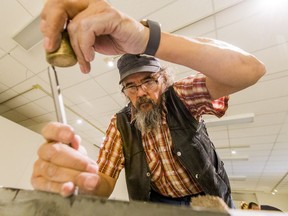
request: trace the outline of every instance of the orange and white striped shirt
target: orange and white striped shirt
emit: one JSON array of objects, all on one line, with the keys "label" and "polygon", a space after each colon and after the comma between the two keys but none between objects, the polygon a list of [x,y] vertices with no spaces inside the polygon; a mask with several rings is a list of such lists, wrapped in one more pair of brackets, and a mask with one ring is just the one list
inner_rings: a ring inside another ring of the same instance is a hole
[{"label": "orange and white striped shirt", "polygon": [[[165,196],[176,197],[181,197],[198,193],[202,191],[200,187],[188,173],[171,150],[173,146],[169,128],[166,121],[166,115],[167,111],[165,105],[162,114],[162,121],[160,125],[157,129],[146,134],[142,135],[142,141],[146,155],[147,161],[151,174],[152,188]],[[178,96],[190,111],[194,118],[198,119],[204,114],[208,114],[215,115],[219,117],[223,116],[228,107],[229,96],[220,98],[216,100],[211,100],[211,97],[206,87],[204,74],[196,74],[198,75],[188,77],[175,82],[173,86]],[[124,166],[125,160],[122,150],[122,142],[120,133],[117,129],[116,118],[116,114],[112,118],[106,133],[106,137],[102,146],[97,163],[99,164],[99,172],[103,173],[114,178],[118,178],[120,172]]]}]

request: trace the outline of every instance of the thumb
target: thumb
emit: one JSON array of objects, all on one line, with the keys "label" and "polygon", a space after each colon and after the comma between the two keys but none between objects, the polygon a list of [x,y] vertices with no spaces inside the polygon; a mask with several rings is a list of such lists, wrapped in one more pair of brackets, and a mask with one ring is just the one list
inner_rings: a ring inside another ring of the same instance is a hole
[{"label": "thumb", "polygon": [[94,194],[97,189],[100,183],[100,176],[94,173],[81,173],[77,178],[77,184],[79,188],[80,192],[82,192],[86,194]]}]

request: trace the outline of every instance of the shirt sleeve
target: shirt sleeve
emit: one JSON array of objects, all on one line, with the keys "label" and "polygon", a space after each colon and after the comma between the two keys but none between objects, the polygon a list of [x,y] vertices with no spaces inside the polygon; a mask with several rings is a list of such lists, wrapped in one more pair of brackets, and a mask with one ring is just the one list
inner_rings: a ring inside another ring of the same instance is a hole
[{"label": "shirt sleeve", "polygon": [[111,120],[109,125],[106,131],[106,135],[102,145],[101,146],[98,159],[97,161],[99,169],[99,172],[103,173],[113,178],[118,178],[121,171],[124,166],[124,158],[122,148],[122,140],[120,134],[120,133],[117,128],[116,119],[116,115],[114,115]]},{"label": "shirt sleeve", "polygon": [[214,115],[218,117],[222,117],[225,113],[228,107],[229,96],[225,96],[215,100],[212,100],[211,96],[206,86],[206,76],[200,73],[195,74],[197,75],[192,75],[178,81],[174,83],[174,88],[176,92],[179,96],[182,101],[190,111],[194,118],[199,119],[202,115],[206,114],[210,115]]}]

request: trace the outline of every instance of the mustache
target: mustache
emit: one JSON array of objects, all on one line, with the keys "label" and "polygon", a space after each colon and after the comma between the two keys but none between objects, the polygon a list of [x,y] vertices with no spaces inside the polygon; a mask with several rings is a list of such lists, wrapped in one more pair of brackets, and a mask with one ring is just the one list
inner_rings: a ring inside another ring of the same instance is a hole
[{"label": "mustache", "polygon": [[140,106],[145,103],[149,103],[153,105],[155,105],[153,100],[150,99],[144,96],[145,97],[140,97],[136,102],[136,108],[139,109],[140,109]]}]

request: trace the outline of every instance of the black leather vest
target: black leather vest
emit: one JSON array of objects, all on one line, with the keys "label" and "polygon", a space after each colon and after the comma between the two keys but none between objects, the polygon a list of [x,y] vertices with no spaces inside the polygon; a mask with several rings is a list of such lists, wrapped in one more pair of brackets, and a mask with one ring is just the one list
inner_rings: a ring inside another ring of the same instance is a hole
[{"label": "black leather vest", "polygon": [[[190,113],[186,107],[177,95],[172,86],[165,92],[166,100],[166,106],[168,111],[167,116],[167,121],[171,135],[173,144],[172,151],[183,165],[188,171],[190,175],[198,184],[206,194],[222,197],[229,207],[233,207],[233,202],[231,196],[230,184],[225,169],[224,171],[223,163],[218,156],[216,152],[213,144],[210,140],[205,126],[202,121],[198,122]],[[123,149],[125,160],[125,164],[126,182],[130,199],[148,201],[150,192],[150,171],[147,163],[140,132],[133,124],[130,124],[131,116],[131,107],[128,105],[117,113],[117,127],[121,134],[123,143]]]}]

